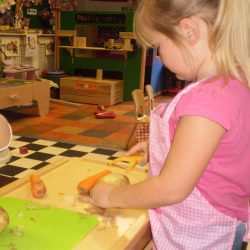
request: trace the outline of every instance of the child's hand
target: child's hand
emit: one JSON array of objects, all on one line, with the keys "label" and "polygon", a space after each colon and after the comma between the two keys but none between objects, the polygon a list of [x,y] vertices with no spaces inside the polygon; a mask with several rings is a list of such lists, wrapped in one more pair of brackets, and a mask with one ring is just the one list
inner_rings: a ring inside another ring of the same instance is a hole
[{"label": "child's hand", "polygon": [[140,142],[135,145],[128,150],[129,151],[125,153],[124,156],[128,156],[133,155],[144,152],[144,155],[142,159],[141,165],[145,165],[148,161],[148,141],[143,141],[145,142]]},{"label": "child's hand", "polygon": [[112,207],[110,203],[110,195],[112,191],[116,186],[114,185],[109,184],[101,182],[102,183],[97,183],[90,191],[89,196],[83,195],[85,196],[81,196],[81,200],[85,202],[87,202],[93,205],[103,208],[110,208]]}]

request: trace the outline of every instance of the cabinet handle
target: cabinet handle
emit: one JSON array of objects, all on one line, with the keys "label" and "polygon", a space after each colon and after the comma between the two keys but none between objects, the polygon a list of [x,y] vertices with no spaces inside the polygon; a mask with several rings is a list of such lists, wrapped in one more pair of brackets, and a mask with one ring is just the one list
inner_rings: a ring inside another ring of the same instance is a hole
[{"label": "cabinet handle", "polygon": [[15,101],[20,99],[20,96],[18,95],[14,95],[16,94],[10,96],[11,101],[12,100]]}]

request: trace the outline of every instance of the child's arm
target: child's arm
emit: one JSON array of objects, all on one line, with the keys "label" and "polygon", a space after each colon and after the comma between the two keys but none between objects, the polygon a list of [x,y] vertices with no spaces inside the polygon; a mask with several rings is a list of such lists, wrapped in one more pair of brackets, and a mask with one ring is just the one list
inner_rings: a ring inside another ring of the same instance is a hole
[{"label": "child's arm", "polygon": [[142,141],[144,142],[140,142],[135,145],[128,150],[124,155],[124,156],[128,156],[137,155],[143,153],[143,156],[141,160],[140,164],[143,164],[142,165],[147,163],[148,161],[148,155],[149,151],[148,153],[149,142],[147,141]]},{"label": "child's arm", "polygon": [[180,121],[177,128],[172,145],[162,171],[160,175],[149,179],[137,184],[128,186],[116,187],[106,184],[97,184],[91,191],[91,197],[90,201],[97,206],[106,207],[148,208],[161,207],[159,206],[174,204],[186,199],[193,189],[206,168],[221,139],[225,132],[224,128],[216,122],[201,117],[191,116],[184,116]]}]

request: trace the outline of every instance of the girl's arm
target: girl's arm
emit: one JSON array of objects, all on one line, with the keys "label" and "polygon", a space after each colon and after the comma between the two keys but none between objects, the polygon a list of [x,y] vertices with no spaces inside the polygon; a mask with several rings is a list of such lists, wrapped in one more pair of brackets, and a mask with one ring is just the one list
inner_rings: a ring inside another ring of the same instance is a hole
[{"label": "girl's arm", "polygon": [[91,191],[89,202],[98,206],[103,207],[144,208],[153,208],[177,203],[187,198],[194,188],[207,166],[221,139],[225,132],[225,130],[222,126],[215,122],[205,118],[196,116],[183,116],[180,120],[169,152],[165,162],[164,167],[160,175],[146,180],[137,184],[126,186],[114,186],[102,183],[96,185]]},{"label": "girl's arm", "polygon": [[135,145],[128,150],[124,155],[125,156],[135,155],[139,153],[143,153],[143,157],[141,163],[139,164],[143,165],[147,163],[148,161],[148,155],[149,151],[148,149],[149,145],[148,141],[142,141],[144,142],[140,142]]}]

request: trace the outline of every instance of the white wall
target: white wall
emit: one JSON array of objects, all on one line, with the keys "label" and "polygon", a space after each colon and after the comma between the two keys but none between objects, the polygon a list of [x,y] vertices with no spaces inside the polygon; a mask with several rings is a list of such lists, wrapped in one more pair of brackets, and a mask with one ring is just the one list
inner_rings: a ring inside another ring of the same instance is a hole
[{"label": "white wall", "polygon": [[127,7],[131,7],[132,5],[132,0],[130,0],[127,2],[112,2],[96,1],[82,0],[78,0],[77,6],[77,10],[82,11],[105,11],[122,10],[123,5],[124,6]]}]

